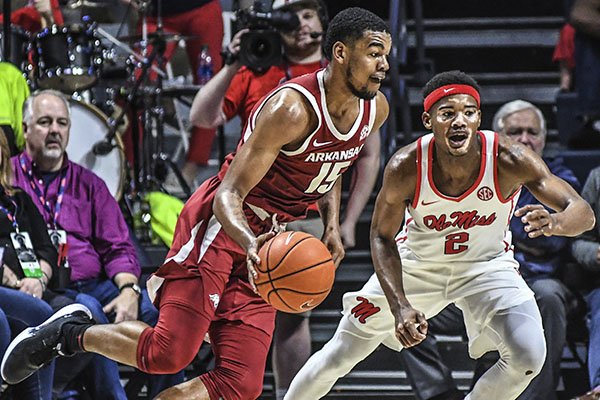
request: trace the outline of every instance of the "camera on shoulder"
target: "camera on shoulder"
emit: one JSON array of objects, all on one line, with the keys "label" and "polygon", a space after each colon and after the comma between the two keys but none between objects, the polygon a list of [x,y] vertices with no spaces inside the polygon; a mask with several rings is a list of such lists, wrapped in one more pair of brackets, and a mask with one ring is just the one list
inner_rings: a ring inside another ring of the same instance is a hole
[{"label": "camera on shoulder", "polygon": [[242,28],[248,28],[249,32],[245,34],[241,37],[240,49],[238,56],[242,64],[257,72],[263,72],[273,65],[277,65],[282,62],[283,54],[283,44],[279,31],[292,31],[299,28],[300,22],[295,12],[287,11],[271,11],[261,0],[256,0],[253,6],[247,9],[241,9],[236,14],[237,20]]}]

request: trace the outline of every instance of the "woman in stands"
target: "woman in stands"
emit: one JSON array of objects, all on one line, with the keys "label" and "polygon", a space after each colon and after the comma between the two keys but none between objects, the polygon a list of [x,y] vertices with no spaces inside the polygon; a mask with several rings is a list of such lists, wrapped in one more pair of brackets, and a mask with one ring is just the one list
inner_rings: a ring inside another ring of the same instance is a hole
[{"label": "woman in stands", "polygon": [[[0,288],[0,356],[3,356],[11,339],[27,327],[41,323],[52,314],[51,306],[42,299],[47,286],[55,274],[57,254],[49,238],[44,221],[29,196],[25,193],[11,186],[12,172],[8,142],[4,134],[0,133],[0,272],[2,278]],[[51,400],[54,371],[54,361],[18,385],[8,386],[13,398],[23,400],[34,399]],[[24,249],[20,246],[13,245],[13,239],[17,244],[17,232],[26,245]],[[33,254],[35,262],[25,261]]]}]

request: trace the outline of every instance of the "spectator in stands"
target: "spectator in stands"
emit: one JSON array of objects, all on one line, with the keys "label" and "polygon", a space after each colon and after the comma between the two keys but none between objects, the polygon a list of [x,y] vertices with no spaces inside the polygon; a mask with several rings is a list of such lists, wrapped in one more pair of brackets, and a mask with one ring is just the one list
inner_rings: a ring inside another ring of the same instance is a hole
[{"label": "spectator in stands", "polygon": [[578,108],[582,114],[584,125],[583,129],[571,140],[570,145],[576,148],[600,147],[600,0],[576,0],[570,13],[570,22],[575,29],[575,86],[578,97]]},{"label": "spectator in stands", "polygon": [[[12,187],[12,172],[8,142],[5,136],[0,133],[0,277],[0,357],[3,356],[11,339],[33,323],[43,321],[53,314],[52,308],[42,299],[47,285],[55,284],[57,254],[46,231],[43,219],[30,197],[24,192]],[[55,363],[52,362],[21,383],[7,389],[14,399],[27,400],[52,400],[52,387]],[[34,254],[33,263],[24,263],[20,261],[24,258],[17,252],[11,237],[18,232],[27,237],[28,254]]]},{"label": "spectator in stands", "polygon": [[[521,274],[534,293],[541,313],[547,347],[547,356],[542,370],[518,398],[522,400],[549,400],[557,398],[555,390],[559,382],[562,352],[566,339],[567,316],[574,304],[574,294],[560,281],[559,276],[569,254],[569,238],[557,236],[529,238],[521,219],[513,217],[510,224],[510,229],[513,234],[515,258],[519,263]],[[448,368],[442,363],[434,340],[430,337],[421,344],[400,353],[414,388],[420,399],[437,399],[460,398]],[[546,123],[541,110],[532,104],[522,100],[515,100],[504,105],[498,110],[493,119],[493,127],[495,131],[502,133],[529,147],[541,156],[546,142]],[[461,332],[460,310],[448,308],[436,317],[431,329],[431,333],[456,334]],[[566,181],[576,190],[580,191],[580,185],[573,172],[564,165],[562,159],[545,159],[551,172]],[[529,191],[523,187],[516,208],[529,204],[540,204]],[[477,370],[486,370],[497,360],[488,357],[478,360]]]},{"label": "spectator in stands", "polygon": [[[260,99],[279,84],[292,78],[313,72],[328,65],[322,52],[321,40],[328,21],[325,5],[319,0],[276,0],[273,4],[273,10],[296,12],[300,21],[300,27],[294,31],[281,33],[284,46],[284,62],[259,73],[248,67],[242,65],[238,59],[241,37],[248,31],[244,29],[236,33],[226,50],[225,67],[200,90],[194,99],[190,113],[190,121],[196,125],[208,128],[214,128],[237,116],[241,117],[242,125],[246,124],[250,112]],[[292,314],[278,312],[273,340],[273,366],[275,377],[277,399],[282,399],[293,377],[311,355],[311,341],[308,317],[310,313]],[[355,247],[355,226],[375,184],[379,167],[380,145],[378,133],[368,136],[365,147],[360,154],[353,172],[352,196],[350,196],[340,228],[345,247]],[[323,223],[315,206],[310,209],[308,219],[288,224],[288,229],[305,231],[317,237],[321,237],[323,233]]]},{"label": "spectator in stands", "polygon": [[[541,313],[547,347],[547,356],[546,361],[539,375],[533,380],[519,399],[556,399],[555,391],[560,377],[560,363],[566,339],[567,316],[574,305],[574,294],[559,280],[562,270],[569,258],[570,238],[555,236],[530,239],[524,229],[524,225],[519,218],[512,218],[510,226],[513,237],[515,256],[520,266],[520,273],[533,291]],[[529,147],[541,156],[545,148],[547,133],[545,120],[541,111],[531,103],[519,99],[503,105],[494,116],[494,129]],[[561,158],[544,159],[552,173],[569,183],[576,191],[580,192],[581,186],[574,173],[564,165]],[[517,206],[539,203],[528,190],[522,189]]]},{"label": "spectator in stands", "polygon": [[[600,223],[597,222],[594,230],[587,232],[574,240],[572,248],[573,255],[580,264],[594,276],[594,288],[586,297],[589,310],[589,333],[588,360],[589,378],[592,389],[592,391],[578,398],[580,400],[587,400],[600,399]],[[582,193],[582,197],[591,204],[597,218],[600,217],[600,166],[591,171],[585,183]]]},{"label": "spectator in stands", "polygon": [[[70,136],[70,107],[65,95],[53,90],[44,90],[31,95],[25,102],[23,113],[26,150],[12,159],[16,185],[31,196],[44,219],[45,227],[52,237],[57,237],[56,245],[61,251],[61,267],[71,271],[70,282],[65,291],[66,295],[90,308],[96,322],[103,323],[140,319],[152,325],[157,324],[158,312],[151,303],[145,290],[141,290],[139,285],[140,267],[123,217],[117,203],[102,180],[84,167],[69,161],[65,151]],[[118,366],[115,362],[100,356],[95,356],[93,379],[94,383],[88,386],[96,399],[114,398],[127,399],[119,378]],[[149,396],[183,380],[183,373],[169,377],[153,376],[149,390]]]},{"label": "spectator in stands", "polygon": [[22,72],[9,62],[0,62],[0,126],[6,137],[11,155],[16,155],[24,146],[24,142],[22,124],[22,107],[25,100],[29,95],[29,88]]},{"label": "spectator in stands", "polygon": [[573,74],[575,67],[575,29],[569,23],[565,23],[561,29],[559,35],[559,39],[555,47],[553,55],[553,61],[559,65],[560,77],[560,90],[567,93],[573,89]]}]

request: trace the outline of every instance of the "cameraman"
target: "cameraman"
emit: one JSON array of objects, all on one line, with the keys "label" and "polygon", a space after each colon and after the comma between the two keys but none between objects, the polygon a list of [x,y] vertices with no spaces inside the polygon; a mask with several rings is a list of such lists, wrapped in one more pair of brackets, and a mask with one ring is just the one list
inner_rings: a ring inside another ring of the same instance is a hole
[{"label": "cameraman", "polygon": [[[237,57],[242,36],[250,30],[244,28],[235,35],[225,51],[224,66],[195,96],[190,112],[190,121],[197,126],[207,128],[215,128],[239,114],[244,125],[252,109],[261,98],[281,83],[293,78],[325,67],[327,63],[321,51],[321,43],[327,21],[325,5],[319,0],[274,0],[273,11],[296,12],[301,24],[296,30],[288,32],[280,32],[283,41],[284,53],[283,62],[259,73],[241,64]],[[275,378],[277,399],[282,399],[293,377],[311,354],[311,340],[307,314],[289,314],[278,312],[273,340],[273,367]],[[378,174],[380,151],[379,134],[371,134],[355,165],[350,196],[346,209],[344,221],[341,225],[341,234],[346,248],[355,246],[355,225],[373,189]],[[302,227],[288,225],[288,229],[306,231],[320,238],[324,229],[316,208],[305,221],[301,221]]]}]

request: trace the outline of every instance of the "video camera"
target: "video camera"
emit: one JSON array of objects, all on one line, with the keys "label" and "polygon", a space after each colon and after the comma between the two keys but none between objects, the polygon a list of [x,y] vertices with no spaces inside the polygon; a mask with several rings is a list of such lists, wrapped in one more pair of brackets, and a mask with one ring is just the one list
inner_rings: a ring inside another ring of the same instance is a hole
[{"label": "video camera", "polygon": [[283,55],[283,45],[279,31],[292,31],[296,29],[301,25],[296,13],[289,11],[274,11],[268,10],[260,0],[256,0],[254,4],[251,8],[239,10],[236,15],[239,25],[243,28],[248,28],[250,31],[242,36],[240,46],[240,51],[238,55],[241,63],[256,72],[263,72],[271,66],[281,64]]}]

